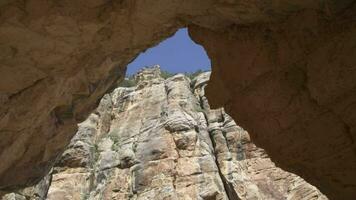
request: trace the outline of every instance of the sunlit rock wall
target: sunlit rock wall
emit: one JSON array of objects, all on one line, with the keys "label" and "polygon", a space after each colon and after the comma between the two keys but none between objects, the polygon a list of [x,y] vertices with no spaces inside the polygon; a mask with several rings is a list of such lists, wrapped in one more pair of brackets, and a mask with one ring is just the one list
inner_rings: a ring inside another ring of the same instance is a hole
[{"label": "sunlit rock wall", "polygon": [[111,93],[104,96],[95,112],[90,115],[87,120],[79,124],[79,129],[70,144],[45,180],[51,180],[34,187],[28,188],[22,191],[6,195],[5,200],[19,199],[23,198],[40,199],[45,197],[50,200],[115,199],[119,200],[128,199],[199,199],[203,200],[242,199],[314,199],[324,200],[327,198],[315,188],[296,175],[286,172],[275,166],[263,149],[258,148],[250,141],[249,134],[235,123],[222,109],[211,110],[204,94],[204,89],[209,79],[210,72],[206,72],[199,75],[192,81],[181,73],[165,80],[160,75],[160,70],[157,66],[142,70],[135,78],[138,82],[136,87],[125,88],[121,87],[117,88]]}]

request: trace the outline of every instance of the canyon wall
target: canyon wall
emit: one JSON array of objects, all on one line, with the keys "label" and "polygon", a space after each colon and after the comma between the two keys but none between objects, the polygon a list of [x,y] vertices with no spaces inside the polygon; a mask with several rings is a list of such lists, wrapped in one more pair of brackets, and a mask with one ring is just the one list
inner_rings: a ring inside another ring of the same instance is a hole
[{"label": "canyon wall", "polygon": [[198,0],[194,1],[162,0],[120,0],[116,1],[94,0],[63,1],[47,0],[3,0],[0,5],[0,193],[13,190],[35,184],[44,177],[77,131],[77,123],[82,122],[97,105],[100,98],[124,77],[126,65],[141,52],[170,36],[179,28],[189,26],[193,39],[205,47],[212,61],[212,81],[208,89],[208,98],[214,108],[225,106],[227,112],[245,128],[250,131],[257,145],[265,149],[278,166],[296,173],[316,185],[330,198],[354,199],[356,195],[355,103],[355,5],[354,0],[304,0],[300,1],[282,0],[263,1],[237,0]]},{"label": "canyon wall", "polygon": [[328,200],[316,188],[305,182],[302,178],[282,170],[274,165],[264,150],[256,147],[251,141],[247,132],[236,124],[222,109],[211,109],[204,94],[204,89],[209,79],[210,72],[206,72],[199,75],[192,81],[181,73],[165,80],[160,75],[160,68],[156,67],[144,69],[136,75],[137,86],[128,88],[119,87],[102,98],[98,108],[83,122],[79,124],[79,129],[67,148],[52,170],[37,186],[6,195],[2,200],[43,199],[53,200],[114,199],[120,200],[127,199],[156,199],[185,200],[189,199],[212,200],[255,199]]},{"label": "canyon wall", "polygon": [[[335,194],[334,199],[352,199],[356,197],[356,148],[355,144],[356,130],[356,47],[356,21],[343,18],[333,21],[326,20],[323,16],[310,12],[306,12],[295,15],[282,24],[266,26],[233,27],[225,32],[215,32],[197,27],[191,27],[190,31],[191,37],[204,46],[212,60],[214,66],[225,66],[213,68],[212,78],[207,90],[207,96],[214,108],[224,106],[225,110],[243,127],[251,132],[251,137],[257,146],[266,149],[274,162],[284,169],[301,175],[310,182],[319,186],[327,194]],[[348,13],[352,19],[356,19],[355,13]]]}]

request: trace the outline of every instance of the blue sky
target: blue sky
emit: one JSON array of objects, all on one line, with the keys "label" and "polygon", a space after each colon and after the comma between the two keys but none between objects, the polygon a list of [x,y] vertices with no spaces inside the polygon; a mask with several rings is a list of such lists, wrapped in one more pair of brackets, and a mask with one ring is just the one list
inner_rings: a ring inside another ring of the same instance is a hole
[{"label": "blue sky", "polygon": [[187,28],[183,28],[178,30],[175,35],[163,41],[156,46],[149,49],[142,53],[132,62],[128,66],[127,71],[127,75],[131,75],[137,72],[141,68],[145,66],[151,66],[157,64],[161,66],[161,70],[165,70],[172,73],[185,72],[194,72],[199,69],[206,70],[210,70],[211,63],[203,47],[193,42],[188,35]]}]

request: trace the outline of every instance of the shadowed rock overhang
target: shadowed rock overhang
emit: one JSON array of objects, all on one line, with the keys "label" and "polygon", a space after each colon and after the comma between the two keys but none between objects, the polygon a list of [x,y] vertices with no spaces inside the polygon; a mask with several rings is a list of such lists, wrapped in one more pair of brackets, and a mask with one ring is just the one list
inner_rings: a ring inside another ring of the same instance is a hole
[{"label": "shadowed rock overhang", "polygon": [[0,190],[10,190],[33,184],[46,174],[55,160],[69,142],[77,128],[77,123],[85,119],[88,113],[94,109],[102,95],[124,77],[126,65],[141,52],[171,35],[180,27],[188,26],[192,39],[205,47],[212,62],[212,76],[207,91],[208,98],[213,107],[223,106],[236,122],[249,131],[254,142],[266,150],[276,164],[286,170],[296,173],[317,187],[331,199],[353,199],[356,195],[356,150],[355,146],[356,104],[356,48],[355,4],[353,0],[287,1],[244,1],[225,0],[169,1],[165,0],[139,1],[104,1],[100,0],[80,1],[54,1],[36,0],[22,1],[8,0],[0,3],[0,158]]}]

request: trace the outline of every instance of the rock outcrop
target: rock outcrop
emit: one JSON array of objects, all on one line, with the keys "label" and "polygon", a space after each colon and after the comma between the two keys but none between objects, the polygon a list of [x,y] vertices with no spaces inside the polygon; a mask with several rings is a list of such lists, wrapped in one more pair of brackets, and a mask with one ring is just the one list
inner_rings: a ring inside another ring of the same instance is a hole
[{"label": "rock outcrop", "polygon": [[324,200],[328,199],[315,188],[296,175],[282,170],[274,165],[264,150],[256,147],[251,141],[247,132],[240,127],[221,109],[210,109],[208,102],[203,92],[210,76],[210,72],[206,72],[199,75],[192,81],[183,74],[179,74],[164,80],[160,75],[159,66],[142,70],[136,76],[137,86],[128,88],[119,87],[109,94],[104,96],[95,112],[90,115],[84,122],[80,123],[78,131],[52,170],[39,185],[14,193],[6,195],[2,200],[41,199],[45,198],[49,200],[115,199],[119,200],[128,199],[179,199],[183,200],[192,199],[210,200],[237,199],[282,199],[298,200],[314,199]]},{"label": "rock outcrop", "polygon": [[328,196],[335,199],[356,199],[356,155],[355,138],[356,114],[355,97],[356,80],[355,36],[355,0],[303,0],[299,1],[285,0],[258,1],[242,0],[200,0],[188,1],[166,0],[119,0],[115,1],[95,0],[62,1],[50,0],[2,0],[0,6],[0,191],[8,191],[35,184],[47,173],[77,130],[76,124],[83,121],[97,105],[99,99],[124,76],[125,66],[141,52],[165,39],[181,27],[189,27],[193,39],[205,47],[212,61],[212,80],[206,94],[214,108],[226,106],[226,111],[248,131],[257,145],[265,149],[277,165],[301,176],[318,187]]}]

